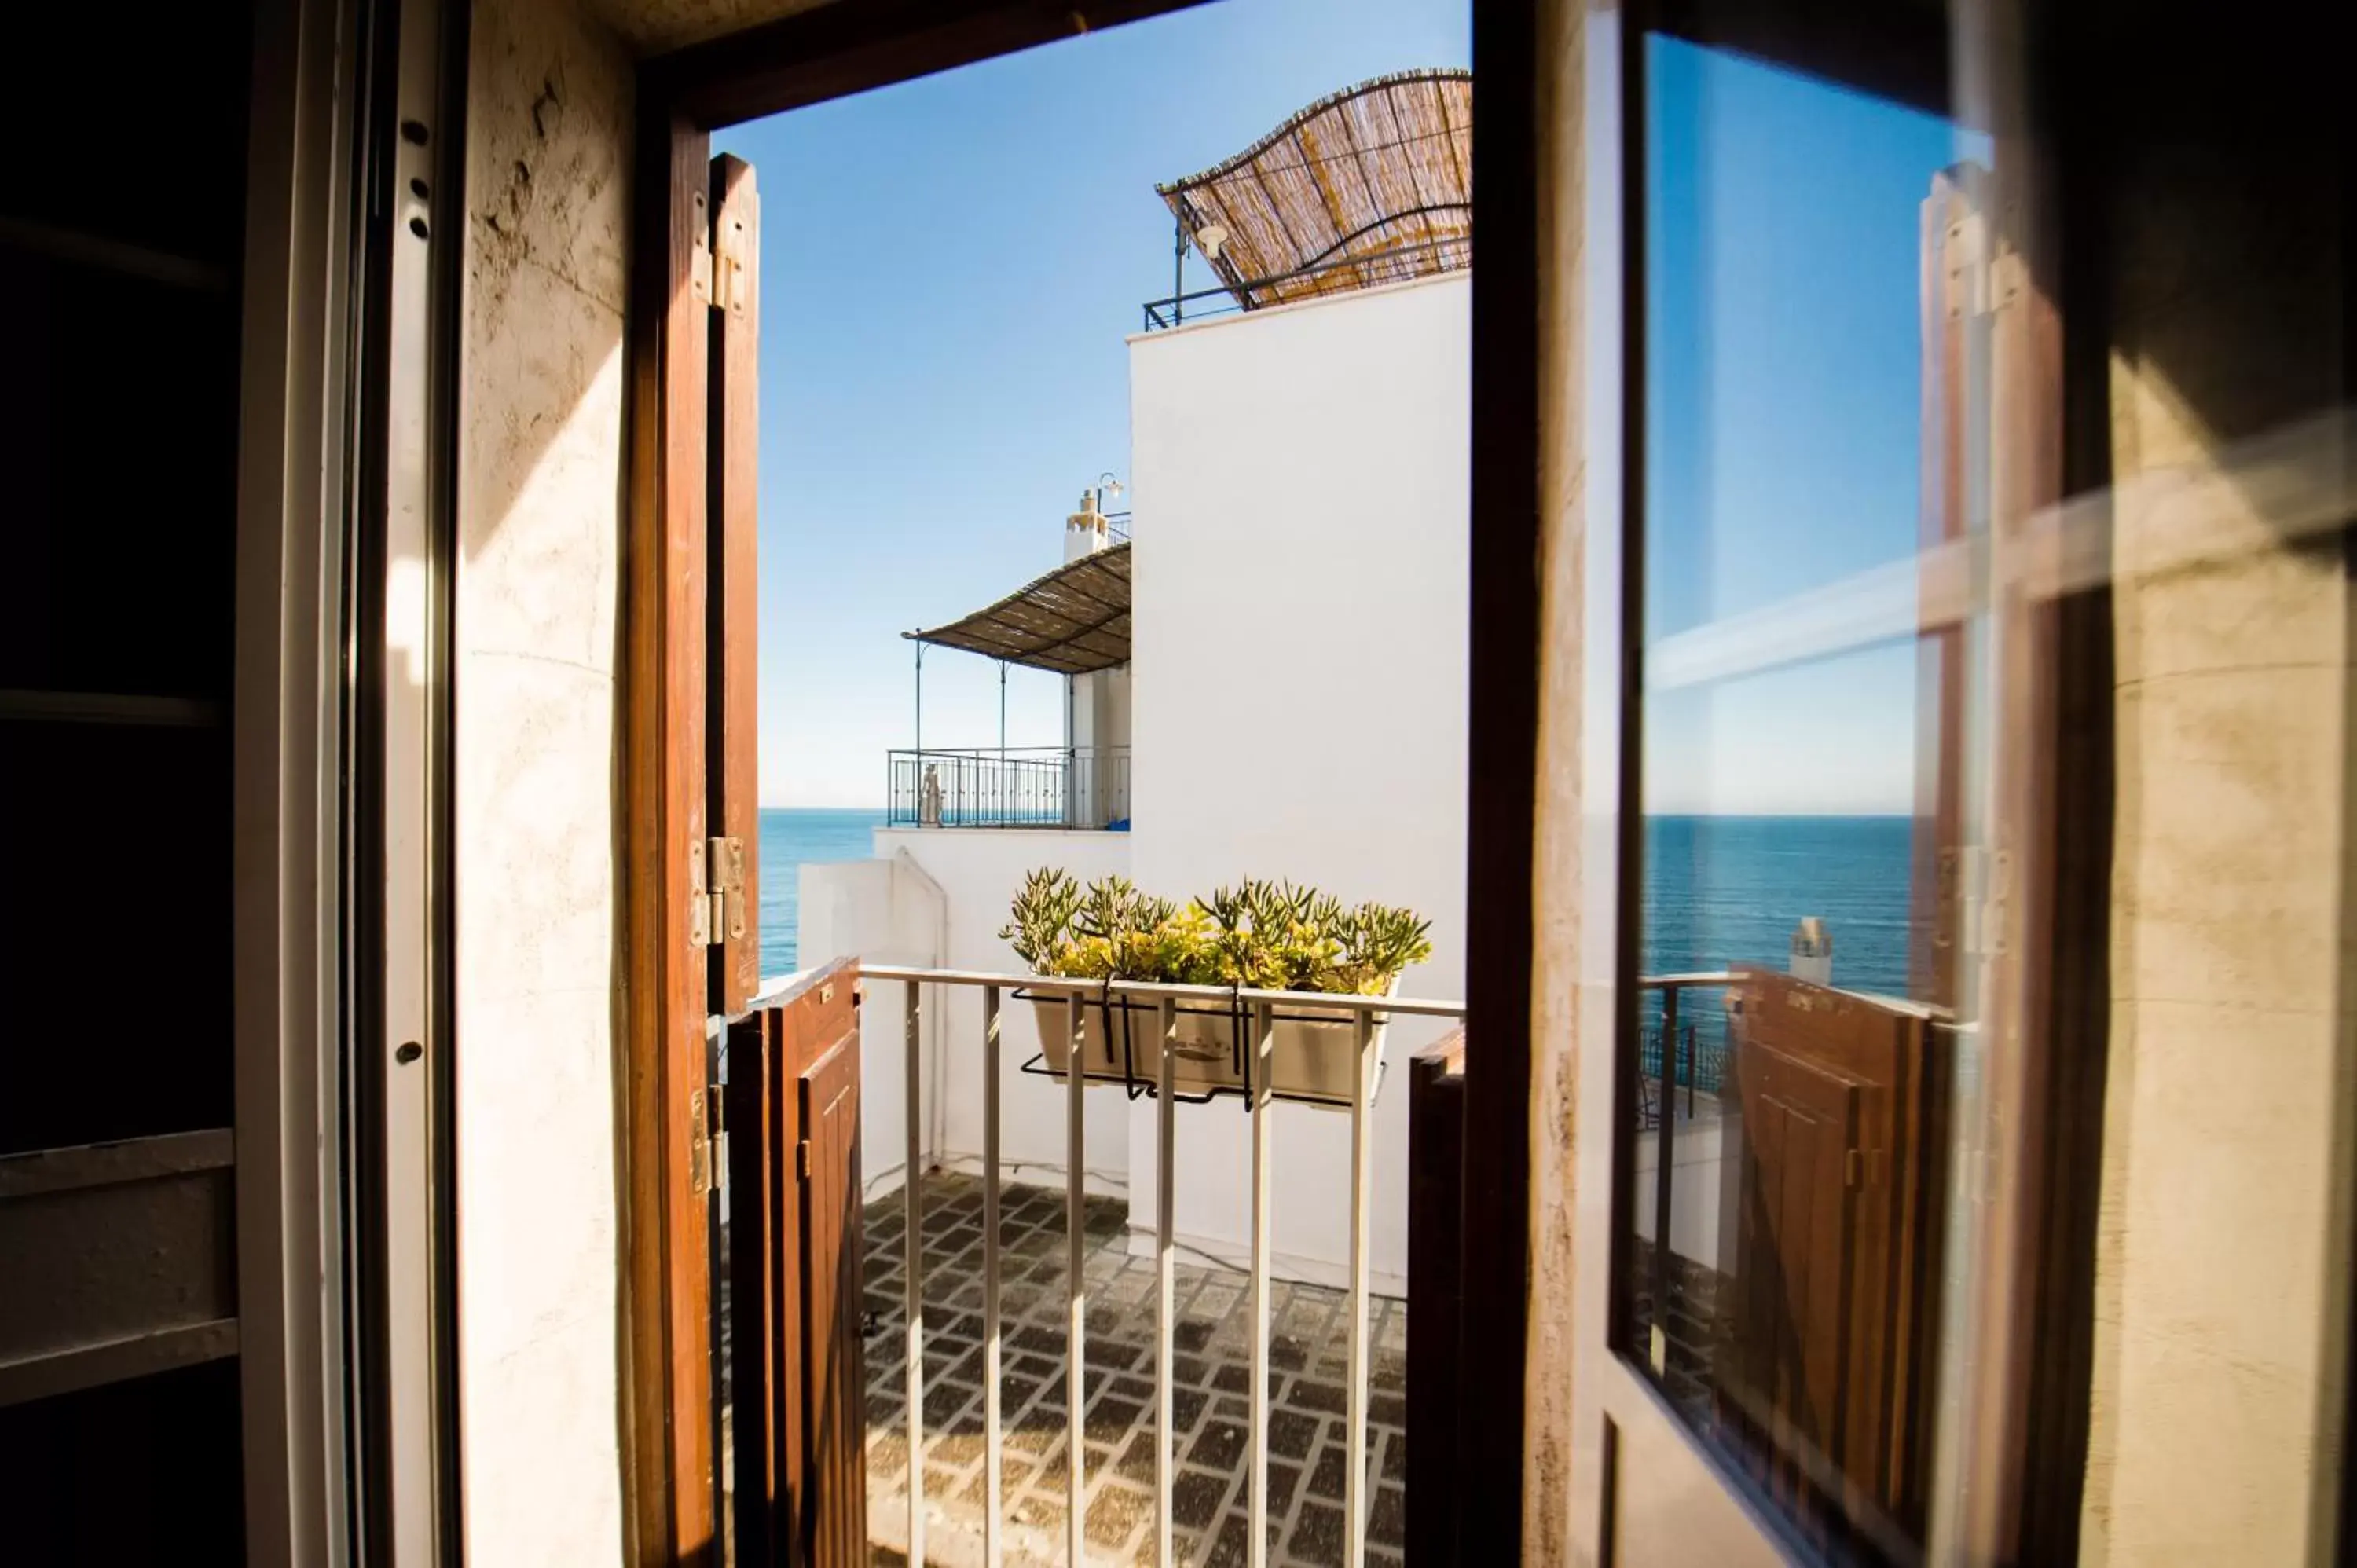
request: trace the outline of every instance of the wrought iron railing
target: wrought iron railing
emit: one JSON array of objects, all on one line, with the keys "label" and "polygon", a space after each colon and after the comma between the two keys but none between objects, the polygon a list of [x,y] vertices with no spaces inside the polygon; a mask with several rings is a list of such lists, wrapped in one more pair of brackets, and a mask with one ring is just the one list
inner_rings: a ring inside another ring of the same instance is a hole
[{"label": "wrought iron railing", "polygon": [[[1081,1058],[1086,1008],[1115,1002],[1149,1010],[1157,1109],[1157,1321],[1154,1563],[1174,1568],[1174,1432],[1176,1105],[1180,1005],[1242,1008],[1263,1065],[1251,1100],[1251,1381],[1247,1391],[1249,1541],[1267,1541],[1272,1514],[1271,1431],[1275,1059],[1280,1008],[1301,1004],[1297,993],[874,966],[863,972],[863,983],[903,983],[905,1083],[921,1083],[921,1017],[928,987],[976,991],[983,1016],[984,1058],[958,1069],[977,1073],[983,1099],[985,1207],[980,1227],[984,1246],[985,1564],[1001,1563],[1004,1510],[1000,1221],[1001,1009],[1019,993],[1050,998],[1068,1062]],[[1358,1065],[1349,1105],[1351,1151],[1341,1564],[1364,1568],[1372,1483],[1367,1449],[1370,1391],[1369,1296],[1374,1152],[1372,1105],[1384,1027],[1394,1015],[1462,1019],[1463,1002],[1319,993],[1317,1003],[1343,1015],[1337,1047],[1354,1051]],[[1067,1290],[1065,1525],[1069,1563],[1087,1563],[1083,1532],[1089,1458],[1083,1441],[1085,1326],[1092,1306],[1083,1221],[1084,1097],[1092,1078],[1085,1071],[1065,1071]],[[926,1562],[926,1351],[920,1096],[906,1096],[904,1208],[909,1563]]]},{"label": "wrought iron railing", "polygon": [[1106,747],[1010,747],[894,750],[888,754],[888,827],[1127,829],[1130,816],[1130,752],[1127,746]]},{"label": "wrought iron railing", "polygon": [[1310,288],[1286,294],[1287,287],[1356,274],[1352,286],[1372,286],[1469,267],[1473,244],[1469,234],[1455,234],[1422,241],[1381,251],[1331,256],[1288,273],[1177,295],[1146,303],[1142,307],[1145,331],[1161,330],[1190,321],[1306,300],[1345,290]]},{"label": "wrought iron railing", "polygon": [[[1699,1030],[1689,1003],[1682,1021],[1682,999],[1688,991],[1721,990],[1731,983],[1735,975],[1722,971],[1642,977],[1639,982],[1641,1014],[1638,1038],[1637,1118],[1640,1130],[1652,1131],[1659,1125],[1665,1106],[1691,1121],[1697,1115],[1697,1092],[1715,1103],[1733,1076],[1724,1032]],[[1674,1042],[1665,1075],[1663,1042]]]}]

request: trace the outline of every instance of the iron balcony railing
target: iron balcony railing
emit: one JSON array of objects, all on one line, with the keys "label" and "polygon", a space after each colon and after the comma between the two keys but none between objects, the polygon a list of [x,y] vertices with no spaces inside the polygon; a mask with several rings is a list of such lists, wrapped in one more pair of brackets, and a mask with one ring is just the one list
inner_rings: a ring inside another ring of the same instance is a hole
[{"label": "iron balcony railing", "polygon": [[1356,274],[1352,286],[1372,286],[1469,267],[1473,244],[1469,233],[1437,237],[1378,252],[1332,256],[1285,274],[1176,295],[1143,305],[1144,330],[1149,333],[1200,319],[1303,301],[1347,290],[1340,288],[1312,289],[1287,295],[1279,292],[1287,286]]},{"label": "iron balcony railing", "polygon": [[[1638,1038],[1637,1111],[1640,1131],[1656,1130],[1664,1109],[1680,1110],[1688,1122],[1695,1118],[1697,1091],[1716,1101],[1733,1079],[1731,1061],[1723,1032],[1702,1033],[1690,1005],[1682,1012],[1682,998],[1687,991],[1723,990],[1737,979],[1730,972],[1701,972],[1640,977],[1641,1014]],[[1666,1075],[1663,1042],[1671,1042]]]},{"label": "iron balcony railing", "polygon": [[[1015,994],[1061,999],[1068,1062],[1082,1059],[1084,1009],[1091,1004],[1143,1004],[1156,1019],[1157,1208],[1155,1563],[1173,1566],[1175,1244],[1174,1232],[1176,1063],[1180,1005],[1244,1009],[1263,1064],[1249,1106],[1252,1116],[1248,1564],[1265,1563],[1271,1511],[1270,1428],[1274,1091],[1272,1082],[1279,1008],[1298,1006],[1300,993],[876,966],[863,970],[863,982],[900,982],[906,987],[906,1084],[921,1083],[921,1012],[926,986],[955,986],[979,991],[985,1041],[979,1074],[983,1094],[984,1215],[985,1563],[998,1568],[1002,1553],[1003,1483],[1000,1171],[1001,1008]],[[1393,1015],[1463,1018],[1463,1002],[1320,993],[1316,1003],[1347,1018],[1359,1065],[1349,1111],[1351,1131],[1344,1552],[1346,1568],[1364,1568],[1368,1523],[1369,1285],[1373,1150],[1372,1104],[1383,1025]],[[1085,1267],[1083,1098],[1092,1079],[1082,1069],[1065,1075],[1067,1158],[1066,1530],[1070,1563],[1082,1564],[1087,1456],[1083,1442],[1084,1341],[1091,1302]],[[904,1185],[909,1563],[925,1563],[925,1367],[920,1095],[906,1096]]]},{"label": "iron balcony railing", "polygon": [[888,827],[1128,829],[1130,817],[1130,749],[1116,747],[1010,747],[894,750],[888,754]]}]

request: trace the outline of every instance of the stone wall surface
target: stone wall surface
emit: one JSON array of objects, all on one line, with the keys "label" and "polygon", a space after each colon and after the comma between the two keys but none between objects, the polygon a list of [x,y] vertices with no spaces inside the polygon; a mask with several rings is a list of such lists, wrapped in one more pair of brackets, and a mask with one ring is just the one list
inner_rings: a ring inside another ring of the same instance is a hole
[{"label": "stone wall surface", "polygon": [[618,672],[631,70],[622,46],[565,0],[479,0],[472,12],[454,642],[459,1389],[465,1542],[470,1561],[510,1564],[617,1563],[624,1552],[617,1126],[619,1114]]},{"label": "stone wall surface", "polygon": [[[2350,958],[2350,584],[2341,537],[2292,537],[2287,508],[2301,488],[2255,484],[2234,462],[2242,443],[2276,436],[2344,396],[2338,333],[2340,248],[2327,188],[2270,187],[2201,159],[2156,153],[2118,187],[2111,375],[2118,790],[2112,935],[2113,1000],[2095,1295],[2097,1338],[2081,1550],[2087,1564],[2319,1562],[2332,1536],[2347,1310],[2350,1011],[2341,980]],[[2341,453],[2311,450],[2311,481],[2337,482]]]}]

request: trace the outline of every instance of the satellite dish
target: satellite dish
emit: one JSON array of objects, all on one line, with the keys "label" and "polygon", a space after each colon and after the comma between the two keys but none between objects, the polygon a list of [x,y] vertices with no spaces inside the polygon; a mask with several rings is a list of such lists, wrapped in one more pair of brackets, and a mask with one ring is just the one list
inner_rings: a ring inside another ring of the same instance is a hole
[{"label": "satellite dish", "polygon": [[1228,230],[1221,224],[1211,223],[1196,231],[1195,238],[1198,247],[1207,259],[1216,260],[1222,248],[1230,235]]}]

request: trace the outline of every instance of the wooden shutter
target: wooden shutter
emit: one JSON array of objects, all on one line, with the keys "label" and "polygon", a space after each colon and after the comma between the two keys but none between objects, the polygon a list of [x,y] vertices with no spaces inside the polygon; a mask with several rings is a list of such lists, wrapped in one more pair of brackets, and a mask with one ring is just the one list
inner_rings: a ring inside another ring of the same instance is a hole
[{"label": "wooden shutter", "polygon": [[758,199],[752,166],[725,154],[710,164],[709,443],[707,796],[716,845],[711,866],[716,892],[710,965],[711,1009],[725,1015],[742,1013],[759,988],[757,694]]},{"label": "wooden shutter", "polygon": [[1920,623],[1917,643],[1917,750],[1912,857],[1909,995],[1938,1007],[1955,1006],[1962,866],[1965,681],[1964,627],[1956,620],[1953,588],[1931,565],[1967,532],[1968,421],[1974,394],[1968,375],[1976,335],[1986,335],[1974,299],[1979,242],[1978,184],[1972,169],[1962,166],[1938,175],[1921,209],[1921,475]]},{"label": "wooden shutter", "polygon": [[708,136],[696,125],[656,110],[642,119],[630,351],[632,425],[625,588],[627,695],[623,756],[627,841],[629,1109],[626,1198],[629,1216],[631,1561],[643,1565],[719,1562],[711,1319],[709,1086],[706,726],[707,546]]},{"label": "wooden shutter", "polygon": [[844,1568],[866,1561],[866,1502],[858,1019],[856,963],[846,959],[812,974],[730,1027],[730,1342],[733,1348],[735,1526],[738,1563]]},{"label": "wooden shutter", "polygon": [[650,113],[641,137],[639,256],[632,321],[632,463],[627,580],[629,686],[624,767],[629,837],[630,1240],[633,1560],[649,1563],[706,1563],[719,1561],[718,1409],[713,1288],[723,1122],[708,1019],[741,1011],[759,990],[756,767],[757,217],[752,169],[737,158],[712,159],[705,132],[675,114]]}]

